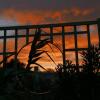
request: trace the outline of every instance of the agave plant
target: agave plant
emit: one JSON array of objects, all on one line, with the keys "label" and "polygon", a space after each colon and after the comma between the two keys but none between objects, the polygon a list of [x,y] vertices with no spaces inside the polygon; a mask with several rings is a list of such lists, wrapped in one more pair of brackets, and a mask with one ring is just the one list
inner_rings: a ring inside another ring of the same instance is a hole
[{"label": "agave plant", "polygon": [[38,66],[39,66],[45,70],[47,70],[45,68],[38,63],[37,62],[41,57],[42,59],[41,54],[44,54],[42,53],[47,52],[40,49],[45,46],[49,41],[48,42],[49,38],[48,38],[41,40],[40,41],[41,32],[40,28],[39,30],[36,30],[33,41],[32,42],[31,48],[28,59],[28,63],[26,67],[26,69],[31,69],[30,65],[33,64],[37,65]]}]

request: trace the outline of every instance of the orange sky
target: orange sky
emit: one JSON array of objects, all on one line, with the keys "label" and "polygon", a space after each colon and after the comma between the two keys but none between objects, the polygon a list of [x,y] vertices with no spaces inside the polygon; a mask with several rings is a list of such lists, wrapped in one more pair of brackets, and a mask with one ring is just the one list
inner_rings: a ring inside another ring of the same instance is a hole
[{"label": "orange sky", "polygon": [[[85,16],[88,16],[94,13],[94,9],[92,8],[81,9],[77,7],[74,7],[70,9],[56,10],[41,10],[43,9],[39,10],[29,10],[31,11],[27,10],[19,10],[11,8],[1,10],[1,11],[3,18],[7,19],[8,20],[12,20],[20,24],[26,24],[24,25],[29,24],[36,24],[51,23],[55,23],[64,22],[75,21],[73,20],[77,21],[82,19],[79,19],[82,17],[84,20]],[[70,17],[72,14],[73,18],[69,17],[70,14]]]}]

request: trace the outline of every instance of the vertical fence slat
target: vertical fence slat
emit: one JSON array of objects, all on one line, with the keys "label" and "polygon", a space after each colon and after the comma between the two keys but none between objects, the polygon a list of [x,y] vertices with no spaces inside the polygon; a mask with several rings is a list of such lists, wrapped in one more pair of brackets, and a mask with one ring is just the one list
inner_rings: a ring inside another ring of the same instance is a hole
[{"label": "vertical fence slat", "polygon": [[53,27],[50,27],[50,42],[53,43]]},{"label": "vertical fence slat", "polygon": [[75,47],[75,51],[76,63],[77,68],[79,66],[78,55],[78,50],[77,37],[77,29],[75,25],[74,28],[74,33],[75,31],[74,35]]},{"label": "vertical fence slat", "polygon": [[88,24],[87,27],[87,35],[88,43],[88,47],[89,49],[91,45],[90,34],[90,29]]},{"label": "vertical fence slat", "polygon": [[17,67],[17,56],[18,44],[18,29],[15,29],[15,67]]},{"label": "vertical fence slat", "polygon": [[29,29],[26,29],[26,45],[29,41]]},{"label": "vertical fence slat", "polygon": [[99,49],[100,47],[100,18],[96,21],[98,21],[97,26],[98,24],[98,33],[99,45]]},{"label": "vertical fence slat", "polygon": [[41,31],[42,32],[41,28],[37,28],[37,32],[39,32],[40,34],[40,39],[39,37],[38,41],[41,40]]},{"label": "vertical fence slat", "polygon": [[4,30],[4,35],[3,48],[3,58],[4,62],[3,63],[3,68],[6,64],[6,59],[7,61],[6,56],[6,38],[7,30]]},{"label": "vertical fence slat", "polygon": [[62,42],[63,54],[63,65],[65,66],[66,65],[66,61],[65,50],[65,37],[64,26],[62,26]]}]

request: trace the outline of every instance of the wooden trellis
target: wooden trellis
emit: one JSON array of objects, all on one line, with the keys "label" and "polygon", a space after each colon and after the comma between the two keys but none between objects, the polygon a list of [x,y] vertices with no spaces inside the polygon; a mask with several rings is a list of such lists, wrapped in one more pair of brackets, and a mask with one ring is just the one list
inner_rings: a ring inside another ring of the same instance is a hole
[{"label": "wooden trellis", "polygon": [[[4,66],[6,62],[6,60],[4,60],[6,58],[6,56],[14,54],[12,55],[15,55],[15,59],[17,59],[18,45],[18,39],[21,38],[25,38],[26,42],[24,43],[27,44],[29,43],[29,38],[34,36],[34,34],[30,34],[30,30],[35,29],[33,30],[38,29],[36,30],[48,28],[50,30],[49,33],[44,33],[40,35],[43,36],[50,36],[50,40],[52,44],[54,40],[54,36],[62,36],[62,44],[63,60],[63,64],[65,65],[66,58],[67,58],[65,53],[70,51],[74,51],[75,53],[76,63],[77,67],[79,65],[79,61],[78,52],[84,50],[88,49],[86,48],[78,48],[78,44],[77,40],[78,34],[85,34],[87,35],[88,43],[88,48],[90,48],[91,42],[90,35],[91,37],[90,30],[90,25],[97,25],[98,31],[98,37],[99,43],[98,43],[100,47],[100,19],[95,20],[97,21],[91,21],[77,22],[67,23],[51,24],[35,25],[19,26],[14,26],[4,27],[0,27],[0,31],[4,31],[3,32],[4,35],[0,35],[0,40],[3,40],[3,50],[4,51],[0,52],[1,57],[2,55],[3,57],[4,62],[3,63]],[[65,43],[66,39],[65,41],[65,36],[69,36],[67,35],[74,35],[74,39],[75,43],[74,41],[75,48],[69,48],[71,49],[66,48]],[[13,52],[9,51],[7,51],[7,39],[14,39],[15,41],[14,51]],[[82,26],[80,25],[85,25],[86,27],[86,31],[77,31],[77,26]],[[69,27],[69,26],[73,27],[73,32],[66,32],[65,30],[65,26],[67,31],[67,27]],[[54,28],[61,28],[61,32],[54,34]],[[6,34],[10,34],[6,32],[10,30],[12,30],[16,33],[13,35],[8,35]],[[18,31],[20,30],[25,30],[24,34],[20,35],[19,35]],[[0,34],[2,34],[1,32]]]}]

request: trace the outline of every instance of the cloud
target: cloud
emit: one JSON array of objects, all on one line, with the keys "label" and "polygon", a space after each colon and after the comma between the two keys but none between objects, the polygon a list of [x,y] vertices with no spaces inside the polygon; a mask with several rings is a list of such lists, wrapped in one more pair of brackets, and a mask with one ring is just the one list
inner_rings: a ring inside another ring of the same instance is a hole
[{"label": "cloud", "polygon": [[[27,10],[23,11],[14,9],[9,9],[1,10],[1,19],[2,17],[9,20],[12,20],[18,23],[23,24],[36,24],[51,23],[57,23],[66,22],[73,21],[72,18],[77,18],[75,19],[80,20],[81,18],[82,16],[82,18],[86,16],[90,16],[93,12],[94,14],[94,10],[92,9],[83,9],[77,8],[74,8],[70,9],[64,9],[60,11],[58,10],[53,10],[55,11],[51,10],[35,10],[31,11]],[[80,15],[80,19],[79,17]]]},{"label": "cloud", "polygon": [[80,7],[82,9],[86,8],[85,9],[89,7],[90,8],[96,8],[100,9],[99,7],[100,1],[98,0],[93,1],[95,0],[42,0],[42,2],[39,0],[0,0],[0,9],[2,9],[7,8],[5,9],[11,8],[21,10],[28,10],[26,9],[31,10],[35,10],[33,9],[38,10],[42,10],[40,9],[45,10],[49,10],[47,9],[54,10],[60,10],[70,8],[76,7]]},{"label": "cloud", "polygon": [[74,8],[72,9],[71,10],[72,15],[77,16],[75,17],[80,16],[86,16],[91,15],[92,12],[93,14],[94,10],[93,8],[89,9],[90,8],[86,9]]}]

